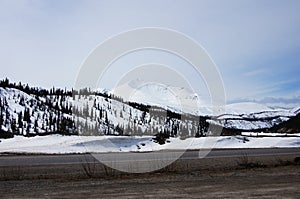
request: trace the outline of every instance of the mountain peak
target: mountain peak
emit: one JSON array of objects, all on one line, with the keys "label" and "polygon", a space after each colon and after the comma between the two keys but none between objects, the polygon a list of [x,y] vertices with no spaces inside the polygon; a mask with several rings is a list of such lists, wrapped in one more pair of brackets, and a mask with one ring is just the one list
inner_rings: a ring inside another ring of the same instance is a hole
[{"label": "mountain peak", "polygon": [[205,104],[200,100],[200,96],[196,93],[187,88],[161,84],[156,82],[146,82],[140,79],[135,79],[119,86],[111,92],[118,96],[125,97],[125,100],[132,102],[142,103],[148,105],[153,105],[161,107],[177,112],[181,112],[194,114],[198,115],[200,111],[196,111],[199,104]]}]

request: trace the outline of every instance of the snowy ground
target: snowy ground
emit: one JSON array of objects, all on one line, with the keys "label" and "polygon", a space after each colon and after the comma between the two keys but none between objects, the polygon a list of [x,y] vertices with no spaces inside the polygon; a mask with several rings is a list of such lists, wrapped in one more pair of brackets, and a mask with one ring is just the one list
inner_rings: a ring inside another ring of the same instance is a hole
[{"label": "snowy ground", "polygon": [[256,132],[242,132],[241,134],[244,136],[258,137],[262,136],[260,137],[284,137],[282,136],[292,137],[296,136],[300,137],[300,133],[292,133],[294,134],[288,133],[272,133]]},{"label": "snowy ground", "polygon": [[76,153],[99,152],[141,152],[163,150],[181,150],[194,149],[215,148],[219,149],[224,148],[263,148],[286,147],[300,147],[300,137],[266,137],[260,138],[240,136],[207,137],[199,138],[189,138],[181,141],[179,138],[171,138],[167,144],[160,145],[152,141],[152,137],[148,136],[139,137],[113,136],[72,136],[50,135],[48,136],[39,136],[28,138],[21,136],[17,136],[12,139],[3,139],[0,143],[0,153],[10,152],[15,153],[42,153],[53,154]]}]

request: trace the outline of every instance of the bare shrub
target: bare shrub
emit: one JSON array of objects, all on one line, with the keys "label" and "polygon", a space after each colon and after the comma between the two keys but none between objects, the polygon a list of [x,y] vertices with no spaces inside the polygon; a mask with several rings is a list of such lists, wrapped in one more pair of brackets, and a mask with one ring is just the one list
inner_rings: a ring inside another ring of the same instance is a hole
[{"label": "bare shrub", "polygon": [[267,166],[259,162],[251,162],[249,159],[248,155],[245,153],[244,152],[237,162],[238,166],[240,166],[240,167],[248,169],[253,168],[263,168]]},{"label": "bare shrub", "polygon": [[4,180],[23,180],[25,176],[25,173],[20,166],[16,167],[8,168],[3,168],[2,171],[1,179]]},{"label": "bare shrub", "polygon": [[85,159],[83,163],[82,161],[82,168],[84,172],[84,173],[88,178],[92,178],[96,177],[96,165],[97,163],[95,159],[93,159],[93,162],[89,162],[86,156],[84,156]]},{"label": "bare shrub", "polygon": [[116,170],[108,166],[104,165],[103,165],[106,177],[107,176],[108,177],[112,177],[116,175]]}]

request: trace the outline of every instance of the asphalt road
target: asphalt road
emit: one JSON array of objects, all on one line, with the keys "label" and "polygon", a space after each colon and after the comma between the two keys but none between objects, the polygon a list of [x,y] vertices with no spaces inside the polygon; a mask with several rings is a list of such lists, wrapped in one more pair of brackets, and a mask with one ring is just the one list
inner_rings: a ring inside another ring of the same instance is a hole
[{"label": "asphalt road", "polygon": [[14,166],[47,165],[72,164],[79,164],[89,162],[96,162],[99,160],[102,162],[126,162],[131,161],[173,160],[180,158],[181,159],[196,159],[204,157],[205,158],[222,158],[239,157],[247,155],[248,157],[255,156],[262,156],[285,155],[300,155],[300,148],[273,148],[269,149],[217,149],[209,151],[204,150],[200,151],[192,150],[194,151],[164,151],[144,153],[112,153],[90,154],[73,154],[51,155],[0,155],[0,166]]}]

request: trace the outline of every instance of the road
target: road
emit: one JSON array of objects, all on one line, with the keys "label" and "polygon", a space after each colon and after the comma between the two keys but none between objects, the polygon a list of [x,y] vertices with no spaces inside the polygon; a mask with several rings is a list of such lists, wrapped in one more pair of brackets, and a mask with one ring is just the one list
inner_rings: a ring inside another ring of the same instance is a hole
[{"label": "road", "polygon": [[[131,173],[143,173],[141,174],[134,174],[120,173],[101,164],[93,164],[95,160],[94,156],[90,154],[48,155],[0,155],[0,198],[169,198],[173,197],[180,198],[265,198],[298,198],[300,191],[299,164],[293,161],[295,157],[300,157],[300,148],[277,148],[275,149],[235,149],[213,150],[204,158],[199,158],[199,151],[164,151],[149,153],[114,153],[94,154],[100,156],[108,162],[114,159],[121,165],[111,165],[121,169],[125,168]],[[238,162],[244,161],[243,156],[249,157],[249,161],[254,163],[258,162],[265,164],[267,160],[277,164],[279,160],[288,160],[292,162],[282,162],[291,164],[287,166],[273,167],[260,166],[249,169],[239,169]],[[148,173],[148,171],[156,169],[162,165],[156,162],[164,162],[163,158],[169,158],[180,155],[180,159],[165,169]],[[127,163],[131,161],[135,163],[131,165]]]},{"label": "road", "polygon": [[[145,161],[169,160],[171,161],[177,159],[185,160],[192,159],[199,159],[199,151],[192,150],[194,151],[163,151],[144,153],[113,153],[91,154],[73,154],[51,155],[0,155],[0,166],[13,166],[46,165],[73,164],[80,164],[89,162],[91,163],[99,160],[102,162],[112,162]],[[247,156],[249,157],[254,156],[295,155],[300,155],[300,148],[273,148],[269,149],[217,149],[209,151],[200,151],[200,155],[206,155],[205,158],[229,158]]]}]

